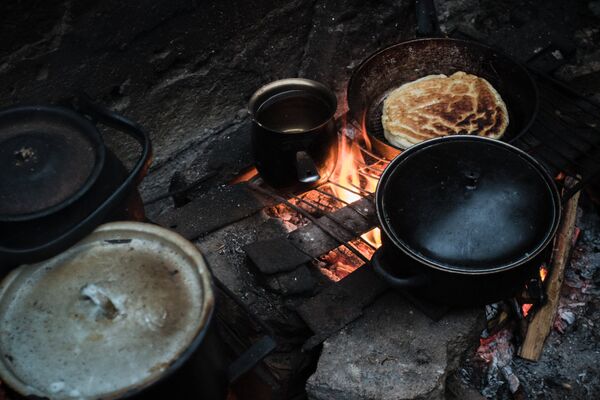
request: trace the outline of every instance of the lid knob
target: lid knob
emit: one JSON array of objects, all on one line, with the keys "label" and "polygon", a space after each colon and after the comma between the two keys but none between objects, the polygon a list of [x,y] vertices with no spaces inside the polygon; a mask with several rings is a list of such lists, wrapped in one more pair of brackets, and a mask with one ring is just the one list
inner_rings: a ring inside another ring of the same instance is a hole
[{"label": "lid knob", "polygon": [[86,284],[81,290],[82,298],[86,301],[91,301],[96,306],[93,312],[95,313],[95,319],[105,318],[111,320],[115,319],[120,313],[119,309],[111,299],[109,294],[105,292],[102,288],[95,284]]}]

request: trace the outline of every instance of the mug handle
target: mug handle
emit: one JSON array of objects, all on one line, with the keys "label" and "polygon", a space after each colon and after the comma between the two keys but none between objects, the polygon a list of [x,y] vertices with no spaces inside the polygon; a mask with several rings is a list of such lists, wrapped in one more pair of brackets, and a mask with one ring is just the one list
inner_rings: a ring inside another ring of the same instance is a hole
[{"label": "mug handle", "polygon": [[398,289],[409,289],[424,286],[428,280],[423,274],[405,278],[400,278],[393,275],[387,271],[385,269],[382,265],[383,248],[380,247],[373,255],[370,262],[375,272],[379,275],[392,287]]},{"label": "mug handle", "polygon": [[298,181],[302,183],[313,183],[319,181],[321,177],[315,164],[314,161],[309,154],[305,151],[297,151],[295,161]]}]

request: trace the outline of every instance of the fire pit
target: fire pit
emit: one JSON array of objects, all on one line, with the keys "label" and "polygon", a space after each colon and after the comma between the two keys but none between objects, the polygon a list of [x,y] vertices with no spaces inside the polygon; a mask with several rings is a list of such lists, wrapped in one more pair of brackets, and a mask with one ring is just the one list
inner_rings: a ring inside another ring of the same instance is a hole
[{"label": "fire pit", "polygon": [[[516,297],[484,307],[455,309],[430,303],[409,294],[389,292],[387,284],[374,274],[369,262],[381,243],[373,197],[380,176],[390,160],[369,142],[361,122],[347,116],[346,91],[349,76],[371,52],[414,38],[414,2],[287,1],[269,2],[157,2],[150,8],[122,2],[36,2],[28,1],[3,5],[0,59],[0,88],[6,105],[20,103],[61,103],[81,89],[110,108],[137,121],[150,133],[156,158],[140,187],[147,218],[190,239],[202,251],[215,278],[216,332],[225,345],[227,362],[238,359],[239,372],[250,364],[241,356],[249,347],[269,356],[229,388],[229,399],[283,399],[486,398],[512,399],[520,396],[554,398],[591,398],[598,391],[597,320],[597,212],[582,194],[583,217],[576,218],[577,204],[569,205],[569,221],[553,246],[554,258],[545,260],[541,275],[529,281]],[[528,71],[540,88],[540,106],[537,121],[514,144],[544,164],[566,198],[589,186],[598,170],[598,107],[581,96],[600,92],[597,80],[598,22],[593,1],[566,5],[558,1],[524,5],[510,0],[454,0],[438,4],[442,30],[456,40],[475,40],[527,63]],[[278,79],[299,76],[322,82],[336,93],[340,161],[334,174],[318,187],[291,193],[267,187],[252,168],[250,123],[245,106],[255,89]],[[107,135],[106,146],[129,168],[136,162],[136,144]],[[568,260],[577,225],[581,230],[571,264]]]}]

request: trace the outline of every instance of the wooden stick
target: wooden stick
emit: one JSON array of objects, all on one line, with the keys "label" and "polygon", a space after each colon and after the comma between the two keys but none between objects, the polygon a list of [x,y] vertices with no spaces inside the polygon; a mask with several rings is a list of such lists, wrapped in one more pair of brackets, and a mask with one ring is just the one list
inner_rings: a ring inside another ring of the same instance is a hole
[{"label": "wooden stick", "polygon": [[572,240],[574,233],[578,202],[580,193],[578,191],[566,204],[563,209],[563,216],[555,239],[550,270],[546,280],[547,302],[534,316],[527,329],[527,333],[518,354],[522,358],[533,361],[539,360],[543,349],[544,343],[552,328],[555,316],[558,309],[561,288],[564,278],[564,273],[572,247],[573,247]]}]

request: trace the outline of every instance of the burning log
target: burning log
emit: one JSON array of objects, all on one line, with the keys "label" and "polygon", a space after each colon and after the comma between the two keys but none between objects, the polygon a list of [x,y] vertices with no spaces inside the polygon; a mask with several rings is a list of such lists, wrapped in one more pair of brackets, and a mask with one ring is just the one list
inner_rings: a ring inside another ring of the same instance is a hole
[{"label": "burning log", "polygon": [[547,302],[534,316],[528,326],[526,335],[522,345],[518,353],[520,357],[533,361],[537,361],[541,355],[544,343],[552,327],[559,305],[560,292],[564,277],[564,273],[573,244],[572,240],[575,230],[575,224],[579,195],[577,192],[567,203],[564,208],[564,213],[555,242],[554,250],[548,278],[546,280]]}]

